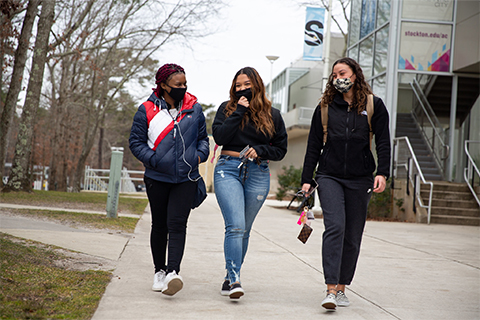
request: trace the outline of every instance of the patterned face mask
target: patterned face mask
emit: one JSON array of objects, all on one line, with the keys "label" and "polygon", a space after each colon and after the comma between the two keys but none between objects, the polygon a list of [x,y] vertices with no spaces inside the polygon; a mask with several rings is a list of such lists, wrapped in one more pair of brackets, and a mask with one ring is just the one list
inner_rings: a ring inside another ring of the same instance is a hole
[{"label": "patterned face mask", "polygon": [[333,84],[337,91],[338,91],[341,93],[346,93],[350,90],[354,83],[352,82],[350,78],[346,78],[342,79],[336,79],[333,83]]}]

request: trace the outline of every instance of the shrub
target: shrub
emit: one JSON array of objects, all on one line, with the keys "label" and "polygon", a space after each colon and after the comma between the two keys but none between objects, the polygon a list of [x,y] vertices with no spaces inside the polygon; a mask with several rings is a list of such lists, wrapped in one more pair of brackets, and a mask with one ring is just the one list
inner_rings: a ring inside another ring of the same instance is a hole
[{"label": "shrub", "polygon": [[278,182],[280,186],[276,194],[276,199],[282,201],[288,191],[297,192],[300,187],[301,189],[301,184],[302,166],[298,170],[292,165],[287,169],[286,166],[282,166],[283,173],[278,175]]},{"label": "shrub", "polygon": [[372,193],[372,196],[368,206],[367,218],[390,218],[391,205],[392,201],[391,197],[391,193],[390,178],[387,182],[385,190],[381,193]]}]

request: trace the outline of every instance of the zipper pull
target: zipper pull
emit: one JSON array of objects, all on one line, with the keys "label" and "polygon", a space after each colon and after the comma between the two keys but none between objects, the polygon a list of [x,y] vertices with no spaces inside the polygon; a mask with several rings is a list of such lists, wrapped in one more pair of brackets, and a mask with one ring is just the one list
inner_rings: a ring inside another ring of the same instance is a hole
[{"label": "zipper pull", "polygon": [[174,136],[173,136],[175,139],[176,135],[176,127],[174,127]]}]

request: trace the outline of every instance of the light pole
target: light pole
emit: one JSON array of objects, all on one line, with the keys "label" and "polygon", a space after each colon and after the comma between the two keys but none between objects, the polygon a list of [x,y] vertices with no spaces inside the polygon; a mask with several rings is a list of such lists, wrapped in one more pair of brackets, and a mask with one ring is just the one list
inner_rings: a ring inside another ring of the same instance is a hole
[{"label": "light pole", "polygon": [[269,92],[269,96],[272,102],[272,106],[273,104],[272,90],[273,80],[273,63],[280,57],[278,56],[272,56],[270,55],[265,57],[270,61],[271,65],[270,79]]}]

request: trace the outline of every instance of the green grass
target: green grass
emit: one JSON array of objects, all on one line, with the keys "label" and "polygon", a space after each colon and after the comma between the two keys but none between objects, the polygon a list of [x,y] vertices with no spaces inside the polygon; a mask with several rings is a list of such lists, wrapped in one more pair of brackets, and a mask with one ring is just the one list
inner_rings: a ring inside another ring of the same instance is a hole
[{"label": "green grass", "polygon": [[65,259],[66,257],[54,251],[52,247],[43,245],[38,246],[32,241],[20,243],[13,237],[0,233],[0,319],[90,319],[93,315],[104,292],[111,278],[111,273],[103,271],[81,271],[67,270],[55,265],[55,261]]},{"label": "green grass", "polygon": [[[107,201],[107,193],[97,193],[89,192],[73,193],[54,191],[42,191],[36,190],[32,193],[22,192],[18,192],[0,193],[0,202],[5,203],[46,206],[62,207],[95,210],[105,210]],[[118,212],[123,213],[131,213],[140,215],[144,212],[145,208],[148,203],[148,199],[134,198],[120,195],[119,199]]]},{"label": "green grass", "polygon": [[18,209],[9,209],[10,212],[27,217],[40,218],[46,218],[47,220],[64,224],[74,227],[78,226],[99,229],[105,229],[130,233],[133,233],[139,218],[123,217],[109,218],[105,215],[83,213],[79,212],[52,211],[46,210]]}]

